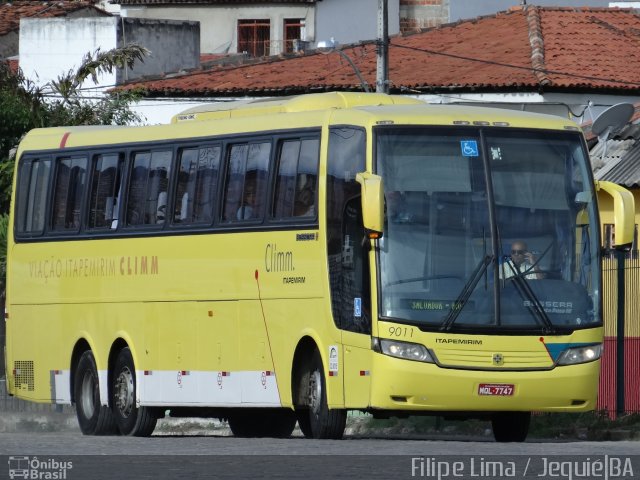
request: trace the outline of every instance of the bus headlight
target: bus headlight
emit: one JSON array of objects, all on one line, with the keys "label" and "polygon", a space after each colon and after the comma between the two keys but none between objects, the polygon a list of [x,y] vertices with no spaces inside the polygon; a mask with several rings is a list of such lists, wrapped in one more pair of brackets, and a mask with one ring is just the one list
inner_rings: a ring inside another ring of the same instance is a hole
[{"label": "bus headlight", "polygon": [[600,358],[602,351],[602,344],[598,344],[596,345],[584,346],[580,347],[570,348],[564,351],[560,356],[556,365],[570,365],[591,362]]},{"label": "bus headlight", "polygon": [[386,355],[398,358],[430,363],[434,363],[434,360],[425,346],[418,344],[386,339],[377,339],[377,351]]}]

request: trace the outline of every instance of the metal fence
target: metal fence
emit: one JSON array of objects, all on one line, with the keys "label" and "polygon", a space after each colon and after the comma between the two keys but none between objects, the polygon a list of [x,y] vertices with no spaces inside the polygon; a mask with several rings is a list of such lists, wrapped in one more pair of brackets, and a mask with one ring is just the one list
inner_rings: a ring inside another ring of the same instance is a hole
[{"label": "metal fence", "polygon": [[[597,408],[613,416],[619,413],[640,413],[640,251],[636,250],[626,255],[622,262],[614,256],[603,258],[603,315],[605,338]],[[619,304],[619,282],[624,281],[624,304]],[[618,330],[624,327],[622,341],[618,342]],[[623,320],[624,324],[619,326],[619,320]],[[618,383],[622,383],[620,391],[618,389]]]}]

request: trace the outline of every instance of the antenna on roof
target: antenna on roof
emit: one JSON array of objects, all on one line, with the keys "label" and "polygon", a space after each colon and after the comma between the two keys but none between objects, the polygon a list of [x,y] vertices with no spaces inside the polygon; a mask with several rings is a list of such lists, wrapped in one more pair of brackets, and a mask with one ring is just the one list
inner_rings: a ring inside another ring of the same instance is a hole
[{"label": "antenna on roof", "polygon": [[607,147],[607,141],[612,135],[622,129],[627,124],[634,114],[634,106],[629,103],[619,103],[608,108],[599,115],[594,121],[591,129],[593,134],[597,135],[599,142],[603,142],[603,152],[600,159],[605,158]]}]

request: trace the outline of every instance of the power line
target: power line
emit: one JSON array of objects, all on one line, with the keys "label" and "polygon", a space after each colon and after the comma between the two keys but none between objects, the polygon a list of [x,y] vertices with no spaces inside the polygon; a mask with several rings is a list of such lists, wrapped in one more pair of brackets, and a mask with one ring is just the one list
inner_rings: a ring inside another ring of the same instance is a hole
[{"label": "power line", "polygon": [[524,66],[505,63],[501,62],[470,57],[420,48],[391,43],[390,46],[415,51],[467,61],[471,61],[485,64],[498,66],[528,71],[536,73],[540,73],[558,75],[574,78],[578,78],[586,80],[592,80],[629,85],[640,87],[640,83],[601,77],[576,74],[554,70],[540,69],[529,66]]}]

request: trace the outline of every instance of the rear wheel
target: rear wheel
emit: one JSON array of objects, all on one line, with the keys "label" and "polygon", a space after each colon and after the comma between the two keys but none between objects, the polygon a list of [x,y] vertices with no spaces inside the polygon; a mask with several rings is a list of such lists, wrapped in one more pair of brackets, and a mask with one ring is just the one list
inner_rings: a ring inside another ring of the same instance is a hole
[{"label": "rear wheel", "polygon": [[328,409],[326,393],[326,384],[322,360],[318,351],[315,350],[309,370],[302,374],[299,384],[302,390],[300,397],[305,400],[305,404],[297,408],[298,420],[301,430],[306,437],[318,439],[338,439],[342,438],[346,424],[346,409]]},{"label": "rear wheel", "polygon": [[132,356],[129,348],[123,348],[118,354],[112,376],[112,409],[116,423],[121,434],[135,436],[149,436],[154,430],[157,420],[152,409],[148,407],[136,407],[136,380],[135,369]]},{"label": "rear wheel", "polygon": [[531,416],[531,412],[498,412],[492,418],[492,426],[494,437],[497,442],[524,442],[528,434]]},{"label": "rear wheel", "polygon": [[295,427],[296,421],[296,417],[293,411],[286,409],[240,409],[230,415],[228,419],[230,429],[235,436],[240,437],[263,437],[286,438],[290,436]]},{"label": "rear wheel", "polygon": [[88,435],[107,435],[117,433],[117,428],[112,413],[108,406],[101,405],[100,396],[98,374],[94,357],[91,351],[85,351],[80,358],[75,372],[74,383],[74,397],[76,405],[76,412],[78,423],[83,434]]}]

